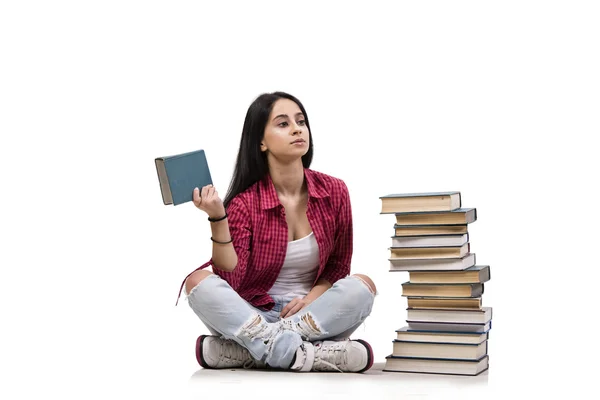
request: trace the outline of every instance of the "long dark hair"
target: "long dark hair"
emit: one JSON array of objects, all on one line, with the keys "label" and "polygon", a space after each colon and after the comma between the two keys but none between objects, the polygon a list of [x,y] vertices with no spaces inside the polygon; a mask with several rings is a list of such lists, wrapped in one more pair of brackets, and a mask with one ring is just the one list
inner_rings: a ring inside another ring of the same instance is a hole
[{"label": "long dark hair", "polygon": [[301,102],[293,96],[287,93],[278,91],[271,93],[265,93],[258,96],[248,108],[244,123],[237,157],[232,179],[223,203],[226,208],[233,198],[255,183],[265,178],[269,171],[266,154],[260,150],[260,144],[263,138],[266,125],[275,102],[280,99],[288,99],[294,101],[303,113],[306,125],[309,131],[309,147],[307,152],[302,158],[303,168],[309,168],[313,155],[313,143],[308,116]]}]

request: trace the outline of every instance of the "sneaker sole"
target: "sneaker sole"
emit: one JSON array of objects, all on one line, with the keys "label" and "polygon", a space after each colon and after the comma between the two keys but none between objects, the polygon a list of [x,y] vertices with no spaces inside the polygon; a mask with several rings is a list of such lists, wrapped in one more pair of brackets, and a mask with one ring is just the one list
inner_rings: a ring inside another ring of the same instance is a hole
[{"label": "sneaker sole", "polygon": [[202,335],[197,338],[196,345],[195,354],[196,352],[196,358],[199,364],[204,368],[208,369],[212,369],[206,362],[203,357],[201,349],[202,349],[203,342],[206,337],[208,337],[208,335]]},{"label": "sneaker sole", "polygon": [[361,373],[366,371],[372,367],[374,359],[373,355],[373,351],[372,348],[369,343],[361,339],[358,339],[354,341],[356,341],[364,345],[367,349],[368,356],[367,361],[367,366],[361,370],[357,371],[357,373]]}]

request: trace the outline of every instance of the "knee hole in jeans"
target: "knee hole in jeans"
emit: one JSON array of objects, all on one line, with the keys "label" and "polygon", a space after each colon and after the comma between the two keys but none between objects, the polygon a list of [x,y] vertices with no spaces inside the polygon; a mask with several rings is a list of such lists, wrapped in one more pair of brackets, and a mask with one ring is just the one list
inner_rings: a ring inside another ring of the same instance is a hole
[{"label": "knee hole in jeans", "polygon": [[203,270],[197,270],[199,271],[194,271],[186,280],[185,286],[186,292],[189,295],[193,289],[194,288],[203,280],[209,276],[214,275],[211,271]]},{"label": "knee hole in jeans", "polygon": [[363,274],[354,274],[352,276],[357,278],[363,282],[373,294],[376,294],[376,287],[373,281],[367,276]]}]

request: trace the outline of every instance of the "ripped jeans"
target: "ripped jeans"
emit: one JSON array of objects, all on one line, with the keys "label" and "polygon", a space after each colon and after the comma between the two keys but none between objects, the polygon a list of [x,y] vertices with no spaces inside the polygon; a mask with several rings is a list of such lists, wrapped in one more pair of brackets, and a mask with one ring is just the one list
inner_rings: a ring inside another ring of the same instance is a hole
[{"label": "ripped jeans", "polygon": [[187,298],[190,307],[212,333],[226,339],[232,340],[246,348],[254,359],[265,363],[274,368],[289,369],[296,351],[303,341],[338,340],[346,339],[361,325],[371,312],[375,295],[367,285],[359,277],[351,276],[336,281],[332,287],[307,306],[292,316],[284,319],[279,318],[280,311],[294,297],[274,296],[275,306],[271,311],[265,311],[254,307],[242,298],[231,287],[227,282],[217,275],[213,274],[207,277],[191,290]]}]

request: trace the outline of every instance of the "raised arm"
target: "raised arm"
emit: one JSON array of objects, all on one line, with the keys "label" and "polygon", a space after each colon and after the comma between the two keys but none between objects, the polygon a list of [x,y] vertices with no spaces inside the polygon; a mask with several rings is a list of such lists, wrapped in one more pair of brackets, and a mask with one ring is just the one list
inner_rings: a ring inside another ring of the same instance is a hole
[{"label": "raised arm", "polygon": [[216,190],[211,184],[203,187],[201,192],[199,188],[194,189],[193,197],[193,201],[196,207],[206,212],[211,225],[212,234],[211,239],[213,241],[212,254],[213,267],[229,272],[234,270],[238,262],[238,258],[231,238],[229,222],[221,199],[220,199]]}]

